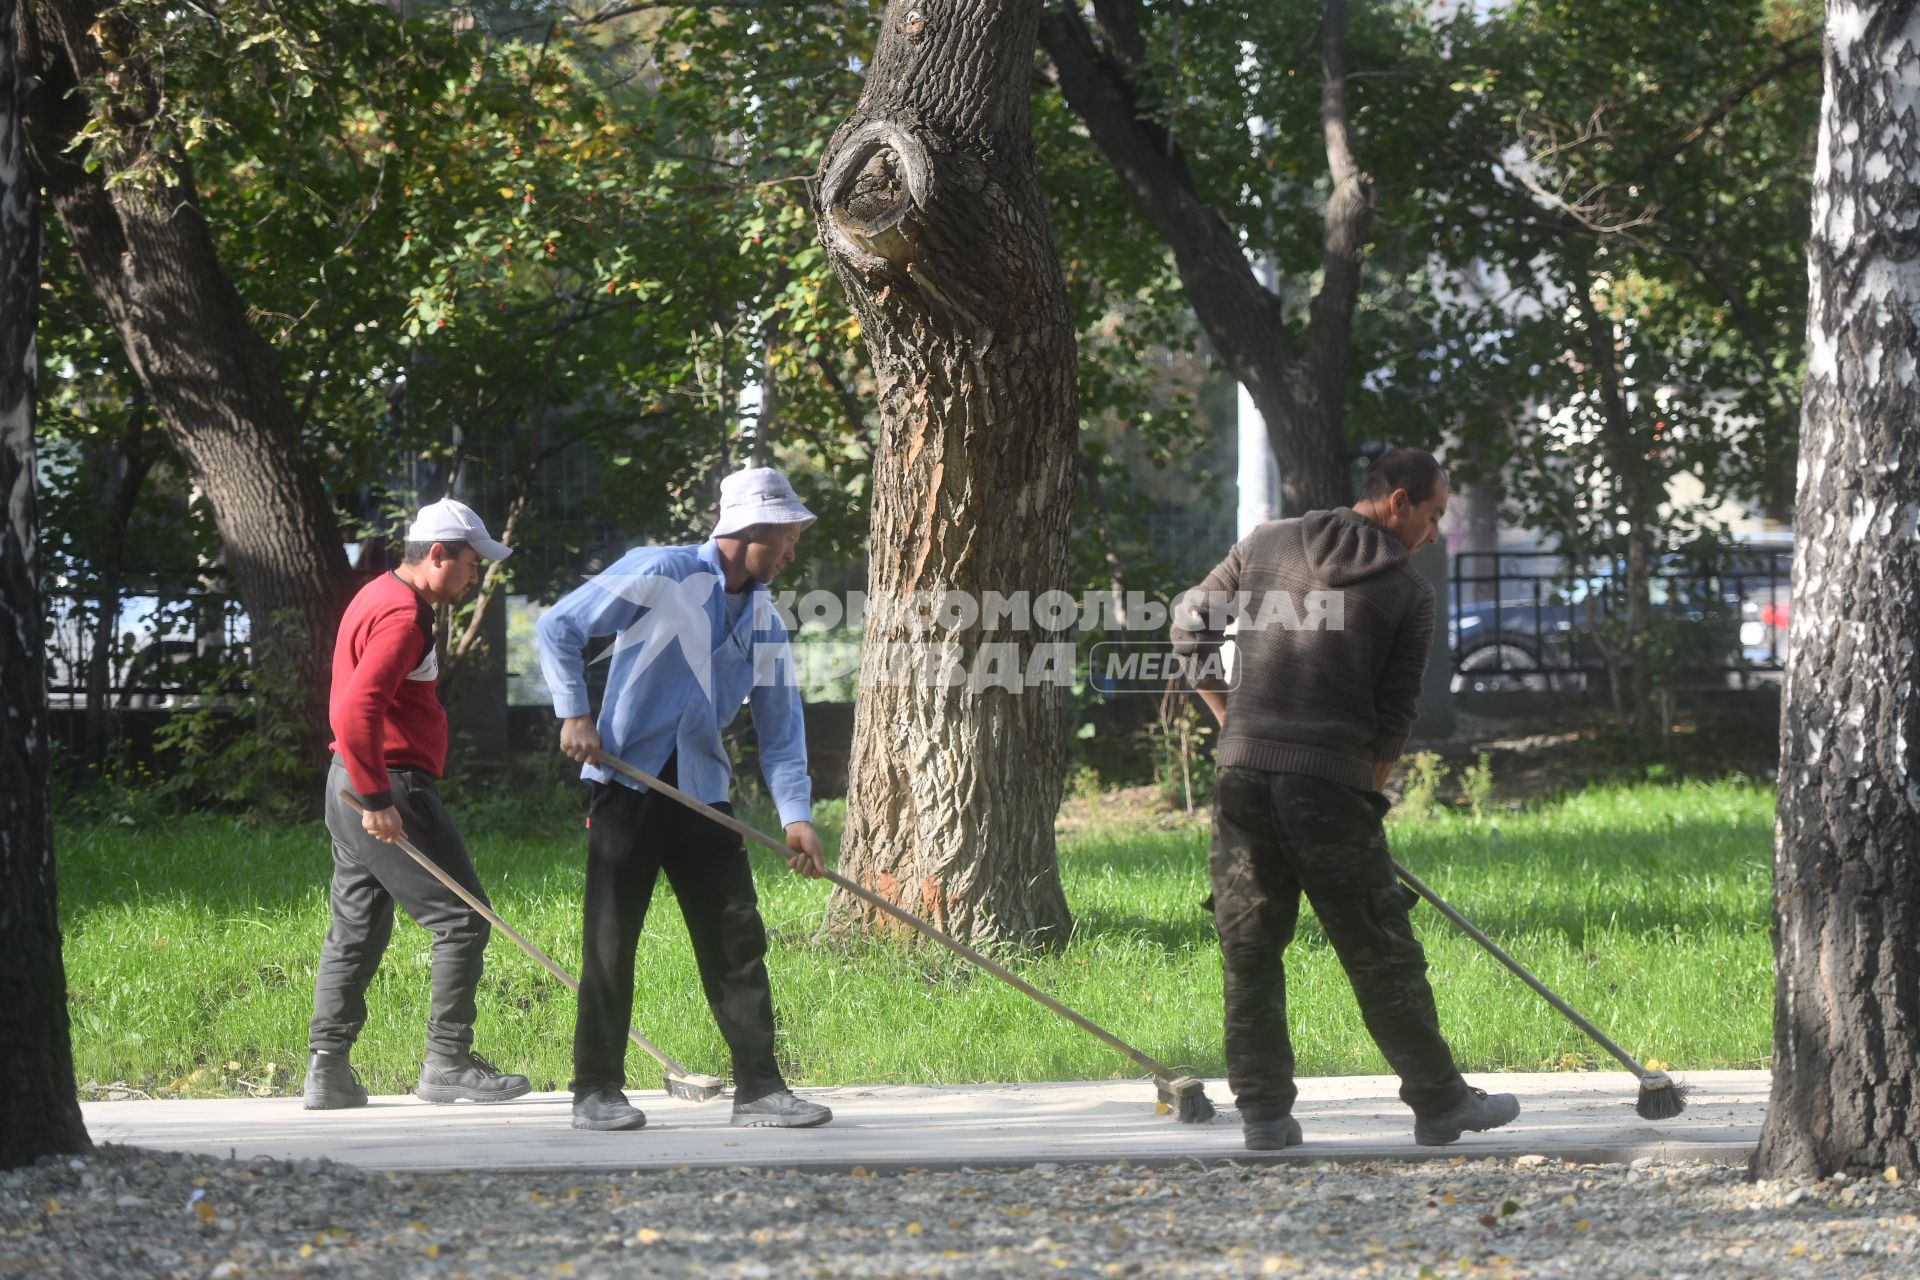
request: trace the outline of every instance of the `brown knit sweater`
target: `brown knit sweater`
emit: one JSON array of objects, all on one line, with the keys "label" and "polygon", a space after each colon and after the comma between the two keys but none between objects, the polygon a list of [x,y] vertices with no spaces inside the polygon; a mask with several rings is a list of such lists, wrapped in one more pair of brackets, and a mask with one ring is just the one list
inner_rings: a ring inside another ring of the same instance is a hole
[{"label": "brown knit sweater", "polygon": [[1217,655],[1228,618],[1237,618],[1235,676],[1216,759],[1218,764],[1308,775],[1371,791],[1373,763],[1398,760],[1417,714],[1434,622],[1434,589],[1410,564],[1407,550],[1381,526],[1348,507],[1265,523],[1239,542],[1199,586],[1186,593],[1175,613],[1172,636],[1175,649],[1190,658]]}]

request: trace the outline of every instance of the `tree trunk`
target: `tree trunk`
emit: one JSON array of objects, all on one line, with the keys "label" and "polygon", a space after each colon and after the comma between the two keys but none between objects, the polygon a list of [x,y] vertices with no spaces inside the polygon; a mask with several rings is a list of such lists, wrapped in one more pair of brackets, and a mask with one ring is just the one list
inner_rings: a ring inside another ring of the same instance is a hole
[{"label": "tree trunk", "polygon": [[[104,494],[109,506],[107,536],[96,568],[99,580],[93,638],[88,654],[84,732],[86,758],[95,762],[103,760],[114,735],[112,680],[129,530],[153,457],[142,438],[144,406],[135,406],[122,438],[125,469]],[[113,451],[109,445],[107,464],[111,474]]]},{"label": "tree trunk", "polygon": [[1909,1181],[1920,1173],[1920,774],[1913,756],[1920,734],[1914,650],[1920,639],[1920,561],[1915,557],[1920,481],[1911,461],[1919,438],[1920,279],[1912,236],[1898,230],[1920,214],[1920,125],[1911,109],[1909,70],[1920,57],[1920,10],[1912,0],[1884,3],[1830,0],[1810,245],[1809,347],[1797,505],[1791,648],[1784,692],[1774,878],[1775,1011],[1773,1088],[1753,1171],[1764,1178],[1895,1167]]},{"label": "tree trunk", "polygon": [[[1627,527],[1622,584],[1626,614],[1623,638],[1608,658],[1615,693],[1616,715],[1620,712],[1618,663],[1627,663],[1628,700],[1621,727],[1627,733],[1637,759],[1644,760],[1652,744],[1651,683],[1647,637],[1651,616],[1650,590],[1652,563],[1649,547],[1652,503],[1644,449],[1625,394],[1612,321],[1601,313],[1593,298],[1594,274],[1582,248],[1572,249],[1577,270],[1574,293],[1598,390],[1602,418],[1601,451],[1613,479]],[[1611,535],[1613,521],[1605,521]]]},{"label": "tree trunk", "polygon": [[[881,433],[872,482],[869,601],[850,773],[842,870],[963,939],[1063,943],[1071,922],[1058,874],[1052,830],[1064,778],[1065,690],[1052,683],[1017,690],[966,681],[947,687],[926,672],[901,681],[895,645],[954,644],[964,673],[1027,665],[1037,643],[1057,638],[1002,618],[946,627],[935,619],[885,616],[884,603],[919,593],[1037,597],[1065,586],[1077,447],[1074,323],[1034,174],[1027,93],[1039,7],[1030,0],[897,0],[889,5],[861,99],[824,154],[817,209],[823,240],[859,317],[878,383]],[[830,904],[828,928],[896,927],[842,894]],[[983,644],[1009,645],[1012,662],[984,661]]]},{"label": "tree trunk", "polygon": [[0,0],[0,494],[5,494],[6,518],[0,525],[0,779],[0,964],[0,1155],[0,1168],[14,1168],[45,1155],[84,1152],[90,1148],[76,1097],[57,910],[48,793],[48,759],[42,604],[39,589],[33,429],[35,370],[33,337],[38,304],[39,216],[36,186],[26,164],[20,124],[26,74],[16,41],[16,0]]},{"label": "tree trunk", "polygon": [[1267,425],[1280,479],[1285,515],[1352,504],[1354,498],[1345,428],[1348,359],[1364,244],[1372,213],[1372,181],[1355,162],[1345,96],[1345,0],[1326,0],[1320,35],[1322,67],[1322,125],[1333,186],[1324,215],[1321,286],[1312,300],[1304,343],[1296,343],[1287,332],[1280,299],[1260,283],[1234,229],[1202,200],[1182,152],[1162,127],[1141,114],[1135,76],[1145,57],[1134,0],[1097,0],[1094,9],[1105,47],[1097,47],[1076,3],[1050,11],[1041,24],[1041,40],[1055,67],[1063,96],[1174,254],[1185,293],[1212,345],[1252,398]]},{"label": "tree trunk", "polygon": [[[91,287],[106,308],[141,387],[207,499],[225,548],[226,569],[251,622],[251,681],[268,717],[290,716],[300,727],[303,753],[316,761],[326,742],[326,701],[337,599],[347,569],[338,522],[316,468],[307,457],[270,348],[251,325],[245,304],[220,265],[189,169],[176,154],[155,152],[149,104],[160,96],[121,19],[101,16],[101,5],[80,0],[39,0],[22,29],[27,53],[40,82],[28,101],[28,121],[34,159]],[[130,89],[108,112],[118,137],[73,147],[90,109],[80,83],[93,75]],[[108,187],[108,179],[139,169],[141,174]]]}]

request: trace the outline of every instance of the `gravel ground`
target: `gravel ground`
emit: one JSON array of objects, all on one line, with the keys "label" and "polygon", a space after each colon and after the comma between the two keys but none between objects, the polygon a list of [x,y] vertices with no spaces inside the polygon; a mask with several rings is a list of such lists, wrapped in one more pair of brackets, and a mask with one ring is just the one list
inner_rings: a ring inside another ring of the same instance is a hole
[{"label": "gravel ground", "polygon": [[228,1161],[107,1147],[86,1158],[60,1158],[0,1176],[0,1276],[212,1280],[319,1273],[358,1277],[739,1276],[1193,1276],[1197,1275],[1743,1277],[1912,1277],[1920,1274],[1920,1192],[1886,1179],[1748,1183],[1741,1168],[1707,1163],[1574,1165],[1543,1159],[1149,1169],[1118,1165],[882,1175],[752,1170],[578,1176],[373,1174],[327,1161]]}]

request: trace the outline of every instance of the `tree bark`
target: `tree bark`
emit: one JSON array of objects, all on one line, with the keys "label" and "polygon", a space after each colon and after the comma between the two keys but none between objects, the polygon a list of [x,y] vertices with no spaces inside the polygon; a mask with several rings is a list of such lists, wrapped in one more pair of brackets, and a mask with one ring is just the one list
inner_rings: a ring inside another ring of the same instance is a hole
[{"label": "tree bark", "polygon": [[[935,619],[884,615],[884,603],[918,593],[1037,597],[1065,586],[1077,447],[1074,323],[1034,173],[1027,90],[1040,7],[1031,0],[897,0],[889,5],[861,99],[824,154],[816,204],[823,241],[856,311],[877,377],[881,431],[872,481],[869,600],[852,753],[842,870],[965,940],[1063,943],[1071,926],[1052,839],[1064,769],[1065,689],[946,686],[926,674],[901,682],[895,645],[953,644],[964,672],[978,672],[982,644],[1009,644],[1022,671],[1045,633],[1001,620],[945,627]],[[829,930],[896,927],[855,900],[838,894],[829,906]]]},{"label": "tree bark", "polygon": [[39,293],[39,215],[36,185],[26,163],[20,124],[26,74],[16,39],[16,0],[0,0],[0,493],[6,496],[6,520],[0,524],[0,779],[0,964],[0,1153],[0,1168],[13,1168],[46,1155],[90,1150],[75,1091],[56,894],[48,793],[48,753],[42,606],[39,583],[33,428],[35,377],[34,331]]},{"label": "tree bark", "polygon": [[[225,566],[251,622],[252,680],[268,716],[286,715],[302,727],[302,752],[316,761],[326,742],[326,703],[338,591],[347,571],[341,533],[318,471],[308,459],[271,350],[250,323],[245,303],[222,268],[188,168],[176,152],[157,149],[153,104],[161,98],[154,76],[141,62],[124,22],[85,0],[38,0],[21,28],[27,56],[39,81],[28,101],[27,119],[34,160],[92,289],[101,300],[159,421],[205,494],[225,548]],[[118,140],[73,145],[93,109],[108,113]],[[81,85],[100,75],[121,90],[115,104],[90,103]],[[136,169],[142,176],[108,185],[108,178]]]},{"label": "tree bark", "polygon": [[1920,837],[1920,699],[1915,698],[1915,645],[1920,639],[1920,561],[1915,554],[1920,486],[1911,458],[1920,439],[1920,252],[1909,229],[1920,212],[1920,124],[1913,113],[1910,69],[1920,57],[1920,7],[1913,1],[1830,0],[1810,242],[1809,348],[1797,506],[1791,649],[1784,692],[1774,877],[1775,1013],[1773,1091],[1752,1171],[1767,1178],[1895,1167],[1908,1180],[1920,1175]]},{"label": "tree bark", "polygon": [[1163,128],[1142,114],[1135,70],[1145,56],[1132,0],[1099,0],[1094,7],[1105,48],[1097,46],[1076,4],[1049,11],[1041,24],[1041,40],[1056,70],[1061,93],[1174,254],[1186,295],[1210,341],[1261,411],[1278,467],[1285,515],[1351,504],[1354,499],[1345,428],[1347,373],[1362,254],[1372,214],[1372,180],[1355,161],[1345,95],[1345,0],[1326,0],[1320,36],[1323,134],[1333,186],[1324,215],[1321,286],[1312,301],[1303,344],[1288,334],[1280,299],[1260,283],[1234,229],[1202,200],[1182,152]]},{"label": "tree bark", "polygon": [[[1622,372],[1611,319],[1601,313],[1594,299],[1595,276],[1585,250],[1572,240],[1571,259],[1577,266],[1573,292],[1598,390],[1602,420],[1601,449],[1612,477],[1626,528],[1623,587],[1626,614],[1621,644],[1606,654],[1616,709],[1637,758],[1644,761],[1652,746],[1652,687],[1646,638],[1651,616],[1651,483],[1646,474],[1645,444],[1636,428],[1622,383]],[[1622,663],[1626,664],[1627,696],[1623,710],[1619,690]]]},{"label": "tree bark", "polygon": [[84,740],[88,760],[103,760],[113,737],[112,680],[129,531],[144,483],[155,458],[142,439],[145,406],[137,404],[131,411],[118,451],[107,443],[105,465],[111,476],[116,452],[123,459],[125,468],[102,493],[108,504],[107,536],[100,551],[93,638],[88,652]]}]

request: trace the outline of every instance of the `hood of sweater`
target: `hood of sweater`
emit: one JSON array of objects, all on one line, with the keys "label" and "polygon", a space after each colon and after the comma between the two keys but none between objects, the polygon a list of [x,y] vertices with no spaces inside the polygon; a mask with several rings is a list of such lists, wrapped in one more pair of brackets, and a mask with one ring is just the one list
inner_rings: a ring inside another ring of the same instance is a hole
[{"label": "hood of sweater", "polygon": [[1342,587],[1371,578],[1408,562],[1408,551],[1385,528],[1350,508],[1337,508],[1305,514],[1299,521],[1305,558],[1316,581],[1326,587]]}]

